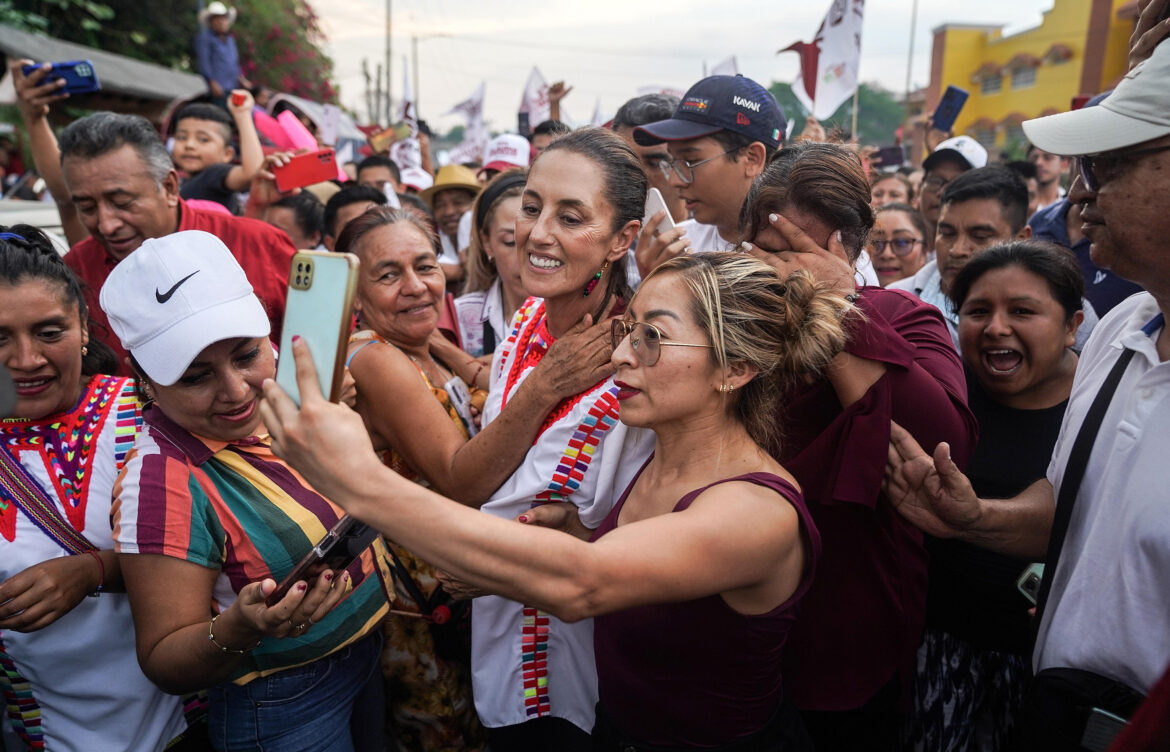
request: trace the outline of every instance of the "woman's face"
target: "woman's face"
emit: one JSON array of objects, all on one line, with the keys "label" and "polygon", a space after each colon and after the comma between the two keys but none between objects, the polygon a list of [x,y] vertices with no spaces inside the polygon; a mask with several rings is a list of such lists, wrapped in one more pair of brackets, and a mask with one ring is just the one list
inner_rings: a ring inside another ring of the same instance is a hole
[{"label": "woman's face", "polygon": [[[922,236],[905,212],[892,210],[879,213],[876,217],[874,226],[867,241],[867,250],[871,257],[874,269],[882,287],[914,274],[925,264],[925,248]],[[897,249],[896,243],[909,244],[904,250]],[[876,247],[880,244],[885,244],[880,253]]]},{"label": "woman's face", "polygon": [[414,225],[403,222],[376,227],[361,237],[354,250],[361,260],[355,307],[360,314],[363,324],[393,343],[403,346],[417,346],[425,342],[437,325],[444,298],[446,280],[430,240]]},{"label": "woman's face", "polygon": [[521,261],[516,240],[517,215],[522,201],[518,195],[497,202],[489,216],[486,230],[481,233],[481,240],[485,254],[492,260],[504,287],[514,299],[522,300],[525,296],[521,279]]},{"label": "woman's face", "polygon": [[14,285],[0,282],[0,359],[11,374],[18,396],[14,416],[29,419],[37,419],[72,408],[79,398],[81,390],[82,349],[88,342],[88,333],[81,321],[78,304],[66,302],[63,284],[51,280],[27,279]]},{"label": "woman's face", "polygon": [[[634,339],[648,336],[640,327],[620,342],[611,357],[620,402],[620,419],[627,425],[660,429],[674,421],[685,420],[704,410],[714,412],[723,409],[718,390],[722,380],[710,348],[660,345],[658,359],[653,365],[646,365],[634,347]],[[646,280],[634,297],[624,317],[627,321],[651,324],[660,331],[662,344],[672,342],[708,345],[712,344],[689,312],[691,295],[678,274],[667,273]]]},{"label": "woman's face", "polygon": [[230,338],[210,345],[200,353],[174,385],[162,386],[147,380],[156,405],[167,417],[189,432],[205,438],[221,441],[237,441],[259,433],[262,420],[258,407],[263,380],[275,377],[275,359],[268,338]]},{"label": "woman's face", "polygon": [[909,197],[906,186],[902,181],[894,177],[886,177],[873,184],[871,188],[871,206],[875,209],[888,203],[909,203]]},{"label": "woman's face", "polygon": [[1068,348],[1074,344],[1076,329],[1082,317],[1079,311],[1072,321],[1066,321],[1065,310],[1054,297],[1043,278],[1019,266],[1009,266],[987,272],[975,281],[959,312],[959,339],[963,359],[987,391],[1001,401],[1019,402],[1033,396],[1042,395],[1044,389],[1065,372],[1062,366],[1067,366]]},{"label": "woman's face", "polygon": [[516,221],[515,236],[520,258],[520,275],[526,294],[545,298],[550,306],[582,296],[585,286],[607,260],[612,263],[624,255],[637,229],[638,223],[633,221],[619,233],[612,232],[614,210],[605,199],[602,168],[586,157],[565,151],[552,151],[540,157],[530,172]]}]

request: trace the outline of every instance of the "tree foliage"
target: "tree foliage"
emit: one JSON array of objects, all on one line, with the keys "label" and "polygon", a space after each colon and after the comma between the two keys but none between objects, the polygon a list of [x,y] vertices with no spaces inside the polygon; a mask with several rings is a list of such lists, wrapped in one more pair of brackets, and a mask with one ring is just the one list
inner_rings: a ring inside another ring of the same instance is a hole
[{"label": "tree foliage", "polygon": [[[0,0],[0,23],[186,71],[194,71],[193,42],[199,30],[195,1],[153,0],[146,4],[139,0]],[[322,50],[325,41],[318,18],[305,0],[234,0],[239,13],[234,29],[243,72],[251,81],[316,101],[335,102],[338,95],[331,82],[333,62]]]},{"label": "tree foliage", "polygon": [[[905,109],[893,94],[875,84],[861,83],[858,98],[858,122],[859,140],[862,144],[882,146],[891,145],[895,142],[894,132],[903,124]],[[773,82],[769,90],[776,98],[787,118],[796,120],[794,134],[799,134],[808,115],[788,83]],[[827,132],[831,132],[835,129],[844,134],[848,134],[852,125],[852,100],[848,100],[835,111],[832,116],[822,123]]]}]

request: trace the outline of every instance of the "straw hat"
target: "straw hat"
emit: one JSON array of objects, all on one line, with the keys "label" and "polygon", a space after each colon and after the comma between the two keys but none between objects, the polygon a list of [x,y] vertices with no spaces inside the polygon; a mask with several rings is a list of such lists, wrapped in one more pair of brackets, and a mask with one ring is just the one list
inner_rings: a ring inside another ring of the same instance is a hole
[{"label": "straw hat", "polygon": [[420,196],[433,210],[433,197],[439,192],[450,189],[464,189],[476,195],[482,186],[477,182],[475,174],[471,169],[458,164],[449,164],[439,169],[432,186],[420,192]]}]

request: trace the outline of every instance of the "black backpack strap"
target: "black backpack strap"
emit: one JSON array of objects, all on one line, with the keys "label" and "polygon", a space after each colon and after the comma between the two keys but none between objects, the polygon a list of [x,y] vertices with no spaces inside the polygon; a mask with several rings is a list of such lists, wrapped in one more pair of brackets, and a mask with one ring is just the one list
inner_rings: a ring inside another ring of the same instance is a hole
[{"label": "black backpack strap", "polygon": [[1077,435],[1067,461],[1059,492],[1040,590],[1037,599],[1036,615],[1033,624],[1033,641],[1034,645],[1047,602],[1077,497],[1096,437],[1117,387],[1135,353],[1132,349],[1126,348],[1106,378],[1089,409]]}]

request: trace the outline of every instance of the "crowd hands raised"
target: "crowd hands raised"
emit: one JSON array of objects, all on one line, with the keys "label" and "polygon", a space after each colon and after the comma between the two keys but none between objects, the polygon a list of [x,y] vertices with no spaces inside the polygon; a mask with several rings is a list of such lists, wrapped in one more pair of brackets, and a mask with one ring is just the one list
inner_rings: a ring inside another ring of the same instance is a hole
[{"label": "crowd hands raised", "polygon": [[[5,749],[551,750],[555,749],[898,750],[1166,749],[1170,634],[1164,565],[1170,545],[1162,462],[1170,420],[1166,190],[1170,190],[1170,50],[1162,0],[1144,4],[1130,55],[1134,72],[1097,107],[1024,123],[1033,145],[1026,166],[1000,167],[969,137],[933,134],[921,178],[870,168],[867,152],[810,122],[786,145],[784,113],[763,87],[744,77],[707,77],[681,100],[653,94],[627,101],[607,128],[572,131],[556,121],[494,139],[480,164],[405,170],[382,154],[354,165],[353,181],[280,193],[273,178],[292,153],[262,153],[246,96],[179,112],[172,151],[144,119],[98,112],[53,133],[46,114],[62,97],[41,71],[13,76],[32,151],[73,247],[63,258],[37,227],[0,228],[0,354],[17,390],[15,408],[0,430],[0,625],[8,706]],[[359,272],[342,402],[326,400],[304,341],[278,354],[289,264],[298,248],[354,254]],[[317,571],[274,600],[275,587],[346,512],[383,533],[347,569]],[[1047,562],[1037,611],[1016,586],[1032,562]],[[294,358],[300,406],[274,382],[276,357]],[[649,188],[663,198],[644,224]],[[737,120],[743,99],[760,106]],[[556,107],[572,87],[554,85]]]}]

